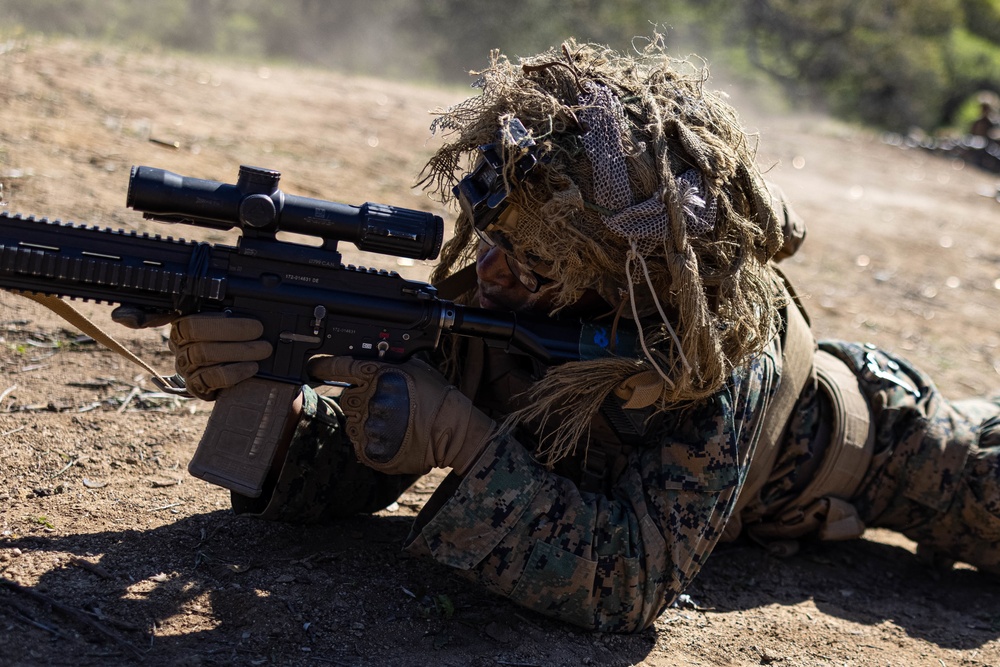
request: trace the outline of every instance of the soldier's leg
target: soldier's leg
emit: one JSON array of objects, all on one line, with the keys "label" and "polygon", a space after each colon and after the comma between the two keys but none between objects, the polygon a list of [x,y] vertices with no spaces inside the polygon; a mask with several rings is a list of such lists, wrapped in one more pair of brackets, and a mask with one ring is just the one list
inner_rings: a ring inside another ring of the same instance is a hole
[{"label": "soldier's leg", "polygon": [[875,429],[875,455],[861,489],[852,501],[867,526],[889,528],[901,532],[929,552],[973,565],[982,570],[1000,574],[1000,405],[993,401],[979,400],[952,402],[945,400],[930,379],[903,360],[870,348],[841,346],[841,354],[853,357],[871,406]]},{"label": "soldier's leg", "polygon": [[417,477],[388,475],[373,470],[359,463],[342,427],[343,416],[336,402],[307,388],[304,393],[303,414],[282,464],[274,467],[260,498],[250,498],[232,493],[234,512],[266,519],[299,523],[321,523],[360,513],[371,513],[392,504]]},{"label": "soldier's leg", "polygon": [[971,447],[948,509],[926,524],[904,531],[907,536],[937,554],[974,565],[981,570],[1000,576],[1000,417],[991,417],[976,428],[977,442]]}]

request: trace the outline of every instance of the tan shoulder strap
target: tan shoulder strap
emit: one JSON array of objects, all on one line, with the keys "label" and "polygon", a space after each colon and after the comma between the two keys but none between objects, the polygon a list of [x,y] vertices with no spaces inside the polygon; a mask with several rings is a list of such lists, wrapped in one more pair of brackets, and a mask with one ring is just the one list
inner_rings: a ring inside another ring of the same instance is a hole
[{"label": "tan shoulder strap", "polygon": [[816,344],[809,326],[794,300],[785,309],[786,325],[782,348],[782,371],[779,384],[764,417],[764,421],[750,468],[738,505],[739,510],[745,507],[763,486],[772,469],[779,447],[780,438],[784,432],[795,405],[811,374]]},{"label": "tan shoulder strap", "polygon": [[735,539],[742,530],[741,513],[759,494],[772,470],[778,453],[780,439],[785,430],[796,403],[811,375],[816,344],[809,325],[795,298],[791,295],[787,280],[779,273],[788,302],[784,310],[785,327],[782,338],[782,370],[778,386],[763,418],[763,424],[751,461],[749,470],[732,516],[724,531],[723,542]]},{"label": "tan shoulder strap", "polygon": [[824,351],[819,351],[814,358],[819,386],[831,402],[833,413],[832,432],[822,463],[805,489],[774,516],[750,527],[751,535],[759,541],[788,540],[812,534],[823,540],[841,540],[859,537],[866,527],[849,501],[857,491],[872,460],[874,448],[874,435],[868,403],[861,390],[858,378],[842,360]]},{"label": "tan shoulder strap", "polygon": [[153,381],[159,388],[172,393],[184,393],[183,386],[178,385],[175,377],[163,376],[156,372],[153,368],[66,301],[58,297],[19,291],[13,292],[32,300],[48,308],[85,334],[89,336],[102,345],[137,365],[150,375]]},{"label": "tan shoulder strap", "polygon": [[816,353],[815,362],[819,384],[828,397],[833,408],[834,420],[830,443],[837,446],[828,455],[823,465],[809,486],[804,490],[799,502],[809,502],[818,497],[834,494],[846,500],[851,498],[857,490],[871,461],[874,449],[874,436],[869,407],[859,385],[859,379],[846,364],[834,355],[821,350]]}]

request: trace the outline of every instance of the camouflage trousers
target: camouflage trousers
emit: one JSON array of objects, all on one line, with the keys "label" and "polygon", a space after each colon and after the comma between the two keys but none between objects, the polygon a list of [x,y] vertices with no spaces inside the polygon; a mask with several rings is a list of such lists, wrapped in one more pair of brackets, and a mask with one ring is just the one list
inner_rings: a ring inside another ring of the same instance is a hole
[{"label": "camouflage trousers", "polygon": [[980,399],[948,402],[926,375],[904,360],[869,346],[823,341],[820,347],[844,360],[857,374],[870,405],[875,431],[874,458],[857,494],[851,501],[867,526],[888,528],[904,534],[926,550],[976,566],[981,570],[1000,575],[1000,401]]}]

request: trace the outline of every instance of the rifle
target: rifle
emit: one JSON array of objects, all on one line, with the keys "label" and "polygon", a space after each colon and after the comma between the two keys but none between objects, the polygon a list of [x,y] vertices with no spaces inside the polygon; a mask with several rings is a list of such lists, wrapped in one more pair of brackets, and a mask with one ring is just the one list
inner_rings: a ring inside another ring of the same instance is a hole
[{"label": "rifle", "polygon": [[[534,357],[548,364],[608,355],[616,348],[607,327],[465,306],[440,298],[435,287],[385,270],[343,265],[337,243],[348,240],[362,250],[415,259],[435,259],[443,239],[443,219],[430,213],[371,203],[354,206],[287,194],[278,189],[280,172],[242,165],[236,185],[188,177],[140,165],[131,170],[126,204],[148,219],[225,230],[240,229],[237,245],[216,244],[0,213],[0,289],[136,306],[148,312],[181,315],[212,311],[259,319],[274,351],[255,377],[220,392],[188,470],[195,476],[250,497],[259,496],[283,432],[292,417],[291,403],[308,379],[305,363],[316,354],[348,355],[396,363],[437,347],[443,332],[483,338],[489,345]],[[277,238],[281,231],[316,237],[322,244],[310,245]],[[166,391],[184,392],[181,378],[153,378]]]}]

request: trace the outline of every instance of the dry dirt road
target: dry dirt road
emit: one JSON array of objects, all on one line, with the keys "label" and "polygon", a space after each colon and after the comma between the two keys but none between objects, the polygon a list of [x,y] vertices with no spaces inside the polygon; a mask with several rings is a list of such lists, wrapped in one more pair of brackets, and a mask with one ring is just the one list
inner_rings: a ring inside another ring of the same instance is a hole
[{"label": "dry dirt road", "polygon": [[[466,584],[440,566],[405,558],[399,548],[411,518],[434,487],[434,478],[420,483],[393,510],[320,529],[258,523],[230,515],[226,492],[188,476],[185,468],[211,406],[160,396],[134,367],[83,339],[52,315],[20,297],[0,294],[0,665],[517,665],[720,665],[958,667],[1000,666],[1000,585],[967,567],[936,571],[918,561],[908,540],[877,530],[852,543],[809,547],[782,561],[749,544],[718,549],[681,606],[665,611],[653,629],[635,636],[594,635],[548,621]],[[0,178],[6,210],[129,229],[155,229],[123,205],[129,167],[137,163],[231,183],[242,162],[279,169],[287,192],[351,203],[375,201],[440,211],[410,186],[429,151],[427,111],[463,98],[467,92],[355,78],[325,71],[206,60],[61,41],[22,41],[0,44]],[[916,359],[952,396],[981,395],[1000,387],[1000,341],[995,315],[1000,305],[1000,231],[995,178],[955,161],[885,146],[872,134],[816,116],[745,112],[747,124],[762,134],[761,160],[810,225],[810,240],[786,268],[806,300],[819,335],[875,342]],[[169,365],[160,330],[140,332],[114,332],[165,371]],[[348,252],[348,261],[426,278],[428,266]],[[172,228],[163,233],[221,242],[223,234]],[[109,327],[106,306],[82,304],[83,311]]]}]

